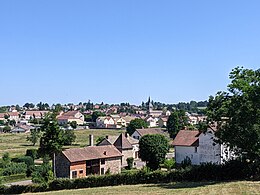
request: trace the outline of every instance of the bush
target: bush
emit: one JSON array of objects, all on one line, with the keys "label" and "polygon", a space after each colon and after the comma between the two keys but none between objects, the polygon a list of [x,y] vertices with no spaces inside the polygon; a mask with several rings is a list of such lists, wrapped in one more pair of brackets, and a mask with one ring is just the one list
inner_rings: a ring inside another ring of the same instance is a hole
[{"label": "bush", "polygon": [[32,181],[35,183],[45,184],[54,179],[54,177],[53,173],[51,169],[51,167],[48,163],[43,163],[41,166],[37,166],[32,174]]},{"label": "bush", "polygon": [[[245,174],[249,169],[249,167],[254,165],[244,163],[237,161],[230,161],[223,165],[219,165],[208,163],[203,164],[198,166],[188,166],[184,169],[182,168],[175,171],[165,172],[158,170],[152,172],[146,169],[141,170],[134,172],[132,171],[124,173],[113,175],[91,176],[86,178],[72,179],[57,179],[50,182],[49,183],[45,182],[44,185],[22,186],[0,187],[0,194],[13,194],[29,192],[43,191],[47,191],[84,188],[95,187],[109,186],[124,185],[143,184],[156,183],[162,183],[188,181],[193,181],[212,180],[216,181],[235,180],[239,179],[241,180],[246,179],[251,175]],[[256,164],[254,166],[258,166]]]},{"label": "bush", "polygon": [[170,171],[173,167],[174,169],[175,163],[174,159],[165,159],[163,166],[168,170],[166,171]]},{"label": "bush", "polygon": [[3,176],[13,175],[15,174],[26,173],[27,167],[27,165],[23,162],[24,163],[20,163],[10,162],[12,163],[7,164],[3,170],[2,175],[3,173]]},{"label": "bush", "polygon": [[131,170],[133,167],[134,158],[132,157],[130,157],[126,159],[128,167],[127,165],[127,168],[129,170]]},{"label": "bush", "polygon": [[37,159],[38,155],[38,150],[36,149],[27,149],[26,151],[26,155],[24,156],[28,156],[32,157],[33,160]]},{"label": "bush", "polygon": [[20,157],[12,159],[13,162],[21,163],[24,162],[27,166],[28,167],[34,165],[34,161],[32,157],[28,156],[24,156]]},{"label": "bush", "polygon": [[191,166],[191,159],[188,157],[186,157],[181,163],[181,167],[184,168],[189,167],[187,166]]}]

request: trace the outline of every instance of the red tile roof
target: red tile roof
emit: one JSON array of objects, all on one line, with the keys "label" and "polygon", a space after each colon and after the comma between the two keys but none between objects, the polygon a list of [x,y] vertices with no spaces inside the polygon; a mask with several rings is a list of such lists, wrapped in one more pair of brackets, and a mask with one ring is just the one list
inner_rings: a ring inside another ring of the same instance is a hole
[{"label": "red tile roof", "polygon": [[121,133],[116,141],[115,140],[114,146],[118,147],[116,148],[125,149],[132,149],[133,147],[126,137],[125,137],[124,133]]},{"label": "red tile roof", "polygon": [[63,116],[74,116],[80,111],[69,111],[65,113],[63,113]]},{"label": "red tile roof", "polygon": [[174,146],[198,146],[199,142],[198,143],[200,132],[197,130],[180,130],[174,140],[173,143]]},{"label": "red tile roof", "polygon": [[100,159],[117,157],[121,157],[122,155],[116,147],[112,145],[106,145],[104,146],[91,146],[83,148],[75,148],[69,149],[62,151],[62,152],[67,159],[71,162],[76,162],[88,160]]}]

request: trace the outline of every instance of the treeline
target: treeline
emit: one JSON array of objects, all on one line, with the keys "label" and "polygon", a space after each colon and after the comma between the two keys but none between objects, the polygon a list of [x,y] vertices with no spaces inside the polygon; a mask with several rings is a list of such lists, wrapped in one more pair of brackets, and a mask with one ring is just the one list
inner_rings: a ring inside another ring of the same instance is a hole
[{"label": "treeline", "polygon": [[[205,101],[201,101],[195,102],[197,101],[184,102],[180,102],[177,104],[166,104],[164,103],[151,101],[152,106],[153,104],[153,109],[156,110],[162,110],[166,108],[171,111],[176,109],[181,110],[183,110],[192,113],[204,114],[204,110],[207,106],[208,105],[208,101],[206,99]],[[147,109],[148,105],[147,101],[145,104],[143,101],[141,105],[142,109]]]}]

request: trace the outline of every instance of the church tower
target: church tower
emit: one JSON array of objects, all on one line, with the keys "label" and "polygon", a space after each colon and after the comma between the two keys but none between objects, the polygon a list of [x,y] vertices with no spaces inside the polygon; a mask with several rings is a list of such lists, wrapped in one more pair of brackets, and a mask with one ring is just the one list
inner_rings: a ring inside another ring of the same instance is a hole
[{"label": "church tower", "polygon": [[153,107],[150,96],[149,96],[147,104],[147,109],[149,115],[152,111],[153,109]]}]

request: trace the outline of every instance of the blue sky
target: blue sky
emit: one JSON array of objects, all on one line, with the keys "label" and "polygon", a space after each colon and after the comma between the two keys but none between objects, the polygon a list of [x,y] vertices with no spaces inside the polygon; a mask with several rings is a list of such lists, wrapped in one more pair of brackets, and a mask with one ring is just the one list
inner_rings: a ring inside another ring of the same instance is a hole
[{"label": "blue sky", "polygon": [[13,104],[36,103],[40,101],[51,103],[75,103],[88,101],[113,103],[128,102],[136,104],[146,101],[149,95],[156,101],[168,103],[176,103],[180,101],[205,100],[220,90],[225,90],[229,81],[228,76],[231,69],[239,65],[248,68],[256,69],[260,67],[260,11],[260,1],[256,0],[217,0],[213,1],[205,0],[165,0],[161,1],[143,0],[75,0],[1,0],[0,5],[0,53],[1,87],[0,105]]}]

